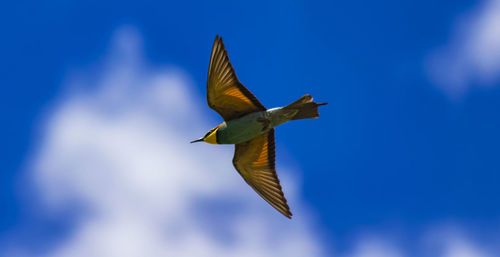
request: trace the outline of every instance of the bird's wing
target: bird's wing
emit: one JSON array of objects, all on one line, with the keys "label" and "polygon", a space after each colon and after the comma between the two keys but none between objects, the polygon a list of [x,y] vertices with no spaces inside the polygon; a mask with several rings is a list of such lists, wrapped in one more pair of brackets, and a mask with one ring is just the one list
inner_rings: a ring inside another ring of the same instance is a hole
[{"label": "bird's wing", "polygon": [[247,183],[263,198],[272,206],[285,216],[291,218],[292,214],[283,193],[275,168],[275,146],[274,129],[270,129],[272,130],[244,143],[236,144],[235,149],[235,154],[233,159],[233,163],[235,167]]},{"label": "bird's wing", "polygon": [[210,61],[207,82],[207,99],[208,105],[222,116],[226,121],[237,118],[249,113],[257,111],[265,111],[266,109],[250,91],[243,85],[239,81],[231,64],[226,50],[223,43],[222,38],[217,35],[213,46]]}]

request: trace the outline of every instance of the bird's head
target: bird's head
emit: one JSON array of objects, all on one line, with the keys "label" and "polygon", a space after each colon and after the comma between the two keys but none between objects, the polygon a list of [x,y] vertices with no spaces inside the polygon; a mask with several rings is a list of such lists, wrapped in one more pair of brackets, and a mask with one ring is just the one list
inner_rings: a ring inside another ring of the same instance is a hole
[{"label": "bird's head", "polygon": [[190,142],[190,143],[201,142],[203,141],[207,143],[214,144],[218,144],[217,141],[217,132],[220,126],[219,124],[218,126],[217,126],[213,128],[204,135],[205,136],[201,138]]}]

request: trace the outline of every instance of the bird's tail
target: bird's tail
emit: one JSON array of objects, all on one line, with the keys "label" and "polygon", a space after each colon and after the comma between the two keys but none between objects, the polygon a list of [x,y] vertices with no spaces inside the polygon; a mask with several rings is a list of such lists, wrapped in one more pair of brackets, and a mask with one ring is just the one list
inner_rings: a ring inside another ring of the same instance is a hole
[{"label": "bird's tail", "polygon": [[296,110],[298,111],[291,120],[304,119],[315,118],[319,117],[318,106],[325,105],[328,103],[318,103],[314,102],[312,96],[308,94],[306,94],[296,101],[282,108],[285,109],[292,110]]}]

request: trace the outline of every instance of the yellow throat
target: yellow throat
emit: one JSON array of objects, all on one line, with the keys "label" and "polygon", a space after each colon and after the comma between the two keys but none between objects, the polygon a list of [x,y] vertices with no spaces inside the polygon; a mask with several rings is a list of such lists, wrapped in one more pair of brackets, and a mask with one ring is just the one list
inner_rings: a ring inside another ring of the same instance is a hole
[{"label": "yellow throat", "polygon": [[217,127],[216,129],[215,129],[207,136],[202,140],[206,142],[207,143],[214,144],[218,144],[217,141],[217,137],[216,133],[218,129]]}]

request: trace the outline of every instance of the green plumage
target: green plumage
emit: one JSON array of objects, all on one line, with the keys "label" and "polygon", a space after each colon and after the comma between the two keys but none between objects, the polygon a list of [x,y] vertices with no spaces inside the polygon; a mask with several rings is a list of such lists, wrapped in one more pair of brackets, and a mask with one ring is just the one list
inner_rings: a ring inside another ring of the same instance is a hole
[{"label": "green plumage", "polygon": [[274,108],[263,111],[250,113],[239,118],[224,122],[217,130],[217,144],[237,144],[248,141],[263,133],[267,132],[271,129],[277,126],[292,120],[310,118],[315,118],[319,116],[317,109],[317,106],[322,105],[312,101],[311,95],[306,95],[295,102],[287,106]]},{"label": "green plumage", "polygon": [[272,128],[289,120],[284,113],[290,113],[290,111],[279,111],[283,108],[277,108],[264,111],[251,113],[239,118],[225,122],[217,129],[217,144],[236,144],[248,141],[263,133],[267,132]]}]

